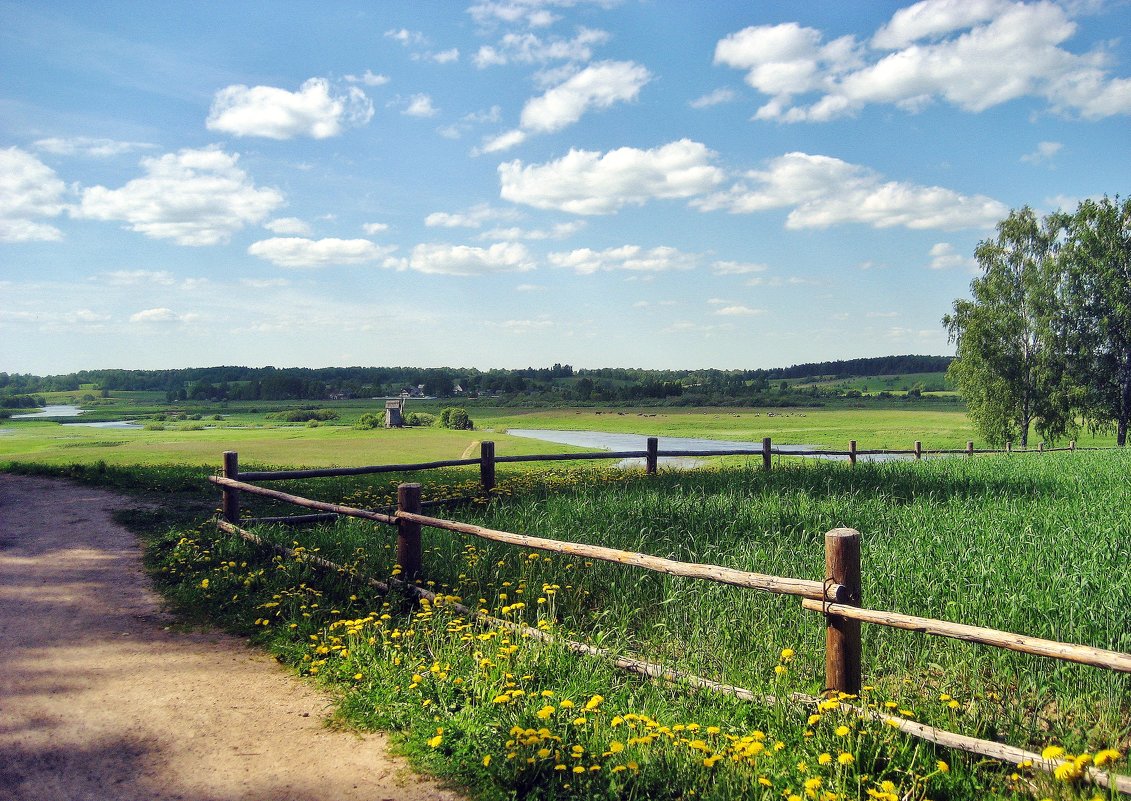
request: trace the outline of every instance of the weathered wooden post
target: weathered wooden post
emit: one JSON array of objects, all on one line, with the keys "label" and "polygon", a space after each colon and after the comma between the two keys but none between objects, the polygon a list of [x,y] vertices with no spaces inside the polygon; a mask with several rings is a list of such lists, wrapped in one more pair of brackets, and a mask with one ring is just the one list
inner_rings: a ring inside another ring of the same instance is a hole
[{"label": "weathered wooden post", "polygon": [[966,453],[967,457],[973,457],[974,453],[974,441],[968,441],[966,445]]},{"label": "weathered wooden post", "polygon": [[[861,622],[834,615],[826,614],[826,691],[859,694],[861,687]],[[825,536],[826,574],[827,580],[845,587],[847,596],[843,603],[859,607],[862,602],[860,533],[854,529],[839,528],[827,532]]]},{"label": "weathered wooden post", "polygon": [[855,466],[857,462],[857,440],[851,440],[849,444],[849,457],[850,465]]},{"label": "weathered wooden post", "polygon": [[[238,525],[240,516],[240,494],[238,489],[226,487],[222,491],[222,516],[225,521],[234,525]],[[223,477],[239,481],[238,453],[234,451],[225,451],[223,455]]]},{"label": "weathered wooden post", "polygon": [[488,495],[492,492],[496,485],[495,462],[495,443],[492,441],[482,441],[481,446],[480,472],[481,486],[483,493]]},{"label": "weathered wooden post", "polygon": [[771,437],[764,437],[762,443],[762,449],[763,471],[769,471],[772,469],[772,442]]},{"label": "weathered wooden post", "polygon": [[[397,557],[397,564],[400,566],[403,580],[410,581],[417,579],[421,571],[421,527],[419,523],[398,518]],[[417,483],[403,483],[398,486],[398,514],[402,512],[421,514],[421,485]]]},{"label": "weathered wooden post", "polygon": [[1010,441],[1006,441],[1005,446],[1005,450],[1006,454],[1011,454],[1012,452],[1012,442]]},{"label": "weathered wooden post", "polygon": [[922,441],[915,441],[914,446],[914,452],[916,461],[922,458]]},{"label": "weathered wooden post", "polygon": [[1043,453],[1045,444],[1042,440],[1041,442],[1038,443],[1038,451],[1039,453]]},{"label": "weathered wooden post", "polygon": [[658,468],[658,437],[648,437],[646,449],[646,475],[656,475]]},{"label": "weathered wooden post", "polygon": [[1076,442],[1075,440],[1071,440],[1069,444],[1069,450],[1071,451],[1075,451],[1076,449]]}]

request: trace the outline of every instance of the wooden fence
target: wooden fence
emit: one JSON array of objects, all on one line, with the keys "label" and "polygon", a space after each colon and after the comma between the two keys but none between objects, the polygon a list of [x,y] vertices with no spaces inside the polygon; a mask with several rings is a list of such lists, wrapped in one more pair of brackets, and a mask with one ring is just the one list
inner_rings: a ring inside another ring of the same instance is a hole
[{"label": "wooden fence", "polygon": [[[399,484],[397,509],[388,513],[313,500],[252,484],[251,480],[273,480],[431,469],[437,467],[480,464],[483,489],[494,488],[494,463],[582,458],[646,458],[649,472],[655,472],[658,456],[763,454],[767,470],[773,450],[767,437],[761,450],[659,452],[652,437],[645,452],[495,457],[493,443],[484,443],[481,458],[414,465],[239,473],[236,453],[224,453],[224,476],[209,477],[222,491],[222,530],[277,549],[240,527],[240,493],[247,493],[322,512],[321,517],[348,516],[397,527],[396,555],[405,581],[397,583],[418,595],[430,595],[416,584],[424,575],[420,530],[425,526],[521,547],[630,566],[670,575],[706,580],[734,586],[799,597],[802,608],[825,616],[825,691],[856,696],[862,687],[861,623],[886,626],[1131,674],[1131,654],[953,622],[863,608],[860,533],[850,528],[835,529],[826,533],[824,581],[783,577],[706,564],[690,563],[595,545],[558,541],[423,515],[420,483]],[[911,735],[943,745],[1014,762],[1029,760],[1038,768],[1053,771],[1062,762],[1020,749],[952,733],[893,717],[880,715],[885,721]],[[732,694],[754,696],[748,691],[693,676],[655,664],[621,657],[613,659],[620,667],[650,676],[671,679]],[[1113,776],[1092,767],[1087,771],[1091,781],[1131,795],[1131,777]],[[493,625],[512,628],[516,625],[469,609],[465,612]],[[566,646],[577,652],[611,656],[587,644],[565,641]],[[525,626],[523,632],[545,640],[546,634]],[[858,713],[875,718],[877,713],[853,707]],[[971,443],[961,454],[974,455]],[[854,446],[842,455],[861,453]],[[914,451],[904,453],[923,454],[918,442]],[[325,563],[333,570],[341,566]]]}]

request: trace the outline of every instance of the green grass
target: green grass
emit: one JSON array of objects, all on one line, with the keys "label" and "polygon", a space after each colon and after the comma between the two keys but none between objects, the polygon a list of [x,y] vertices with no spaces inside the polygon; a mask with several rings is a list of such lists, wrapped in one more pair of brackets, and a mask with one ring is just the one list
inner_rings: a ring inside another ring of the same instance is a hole
[{"label": "green grass", "polygon": [[[613,797],[806,798],[804,781],[821,780],[821,790],[862,798],[891,784],[898,796],[964,799],[1028,797],[1024,782],[1010,780],[1015,768],[926,747],[888,729],[831,711],[808,723],[811,710],[788,703],[760,706],[618,674],[601,660],[578,657],[562,648],[493,633],[445,606],[421,608],[400,597],[378,595],[350,577],[355,572],[382,577],[395,573],[392,529],[352,521],[322,528],[260,532],[350,566],[350,573],[326,575],[302,559],[281,559],[218,535],[211,527],[161,529],[153,519],[134,520],[153,532],[149,555],[162,587],[186,614],[251,634],[306,674],[330,683],[342,694],[341,715],[359,726],[391,729],[420,764],[468,785],[483,797]],[[824,531],[847,524],[863,532],[865,605],[1131,652],[1125,477],[1131,457],[1111,452],[987,457],[879,465],[803,464],[767,472],[741,467],[644,477],[640,472],[585,469],[500,470],[500,493],[489,505],[462,506],[447,516],[508,530],[803,578],[822,579]],[[823,621],[788,598],[486,543],[425,529],[425,578],[434,589],[489,612],[760,692],[821,691]],[[1077,754],[1115,746],[1125,753],[1131,738],[1131,680],[1117,673],[866,625],[864,647],[867,700],[944,728],[1039,750],[1053,742]],[[316,497],[367,506],[388,503],[397,479],[353,477],[287,485]],[[435,497],[469,482],[467,470],[428,476],[426,494]],[[1091,790],[1034,776],[1038,795],[1091,798]],[[181,486],[193,471],[165,468],[143,482],[155,488]],[[119,482],[129,473],[110,466],[87,478]],[[268,509],[247,498],[249,512]]]}]

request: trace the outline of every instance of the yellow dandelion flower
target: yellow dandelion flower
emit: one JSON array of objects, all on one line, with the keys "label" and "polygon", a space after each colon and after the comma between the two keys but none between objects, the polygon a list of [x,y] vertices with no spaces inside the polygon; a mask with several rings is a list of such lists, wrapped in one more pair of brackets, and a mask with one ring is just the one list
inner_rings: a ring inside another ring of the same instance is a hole
[{"label": "yellow dandelion flower", "polygon": [[1094,760],[1094,764],[1097,766],[1102,766],[1110,762],[1116,761],[1121,757],[1121,753],[1114,749],[1103,749],[1096,753]]},{"label": "yellow dandelion flower", "polygon": [[782,661],[787,661],[794,657],[795,653],[794,649],[790,648],[786,648],[781,651],[780,657]]},{"label": "yellow dandelion flower", "polygon": [[948,763],[942,760],[937,760],[937,770],[942,773],[947,773],[950,769]]},{"label": "yellow dandelion flower", "polygon": [[1055,759],[1065,754],[1065,752],[1063,748],[1059,746],[1049,746],[1042,750],[1042,757],[1046,759]]},{"label": "yellow dandelion flower", "polygon": [[853,754],[846,752],[842,752],[838,754],[837,761],[840,765],[845,766],[853,764],[855,760]]},{"label": "yellow dandelion flower", "polygon": [[845,725],[841,725],[835,730],[835,734],[842,737],[848,735],[851,731],[849,727]]},{"label": "yellow dandelion flower", "polygon": [[833,758],[830,753],[826,752],[819,755],[818,760],[819,765],[827,765],[831,763]]},{"label": "yellow dandelion flower", "polygon": [[488,754],[483,757],[482,762],[483,767],[489,767],[491,760],[491,756],[492,755]]},{"label": "yellow dandelion flower", "polygon": [[553,705],[544,705],[536,714],[537,717],[543,720],[545,720],[552,716],[556,709]]},{"label": "yellow dandelion flower", "polygon": [[609,745],[609,753],[614,754],[619,753],[624,750],[624,745],[622,742],[613,740]]},{"label": "yellow dandelion flower", "polygon": [[443,740],[442,734],[437,734],[427,740],[427,744],[432,748],[436,748],[440,746]]},{"label": "yellow dandelion flower", "polygon": [[579,765],[572,768],[572,772],[576,774],[582,774],[586,772],[586,767]]}]

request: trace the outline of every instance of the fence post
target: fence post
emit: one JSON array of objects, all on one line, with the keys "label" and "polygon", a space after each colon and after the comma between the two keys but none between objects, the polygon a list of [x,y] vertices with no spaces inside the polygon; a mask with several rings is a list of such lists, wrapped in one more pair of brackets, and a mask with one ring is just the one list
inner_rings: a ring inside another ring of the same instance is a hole
[{"label": "fence post", "polygon": [[914,446],[915,459],[919,461],[922,457],[922,441],[915,441]]},{"label": "fence post", "polygon": [[851,440],[849,444],[849,457],[850,465],[855,466],[857,462],[857,440]]},{"label": "fence post", "polygon": [[480,469],[481,485],[483,493],[489,495],[495,487],[496,483],[495,466],[495,443],[492,441],[483,441],[481,444],[481,454]]},{"label": "fence post", "polygon": [[[397,557],[397,563],[400,567],[404,581],[412,581],[419,577],[421,569],[421,524],[398,518]],[[417,483],[403,483],[398,486],[398,513],[403,512],[421,514],[421,485]]]},{"label": "fence post", "polygon": [[966,445],[966,455],[971,458],[974,454],[974,441],[968,441]]},{"label": "fence post", "polygon": [[[834,615],[826,615],[826,652],[825,656],[826,690],[851,694],[859,694],[861,686],[861,622]],[[848,596],[844,603],[854,606],[861,606],[861,564],[860,533],[854,529],[840,528],[827,532],[825,536],[826,574],[827,579],[846,588]]]},{"label": "fence post", "polygon": [[646,451],[646,474],[651,475],[656,475],[658,468],[658,437],[648,437]]},{"label": "fence post", "polygon": [[1071,451],[1075,451],[1076,449],[1076,442],[1075,440],[1071,440],[1069,446],[1069,450]]},{"label": "fence post", "polygon": [[1005,451],[1008,455],[1012,453],[1012,442],[1010,441],[1006,441],[1005,446]]},{"label": "fence post", "polygon": [[1042,441],[1038,443],[1038,452],[1042,452],[1043,454],[1045,443]]},{"label": "fence post", "polygon": [[[234,525],[238,525],[240,516],[240,495],[239,490],[225,487],[222,491],[222,516],[225,521]],[[225,451],[223,455],[223,477],[239,481],[238,453],[234,451]]]},{"label": "fence post", "polygon": [[762,443],[762,450],[763,470],[768,471],[772,470],[772,442],[771,437],[764,437]]}]

